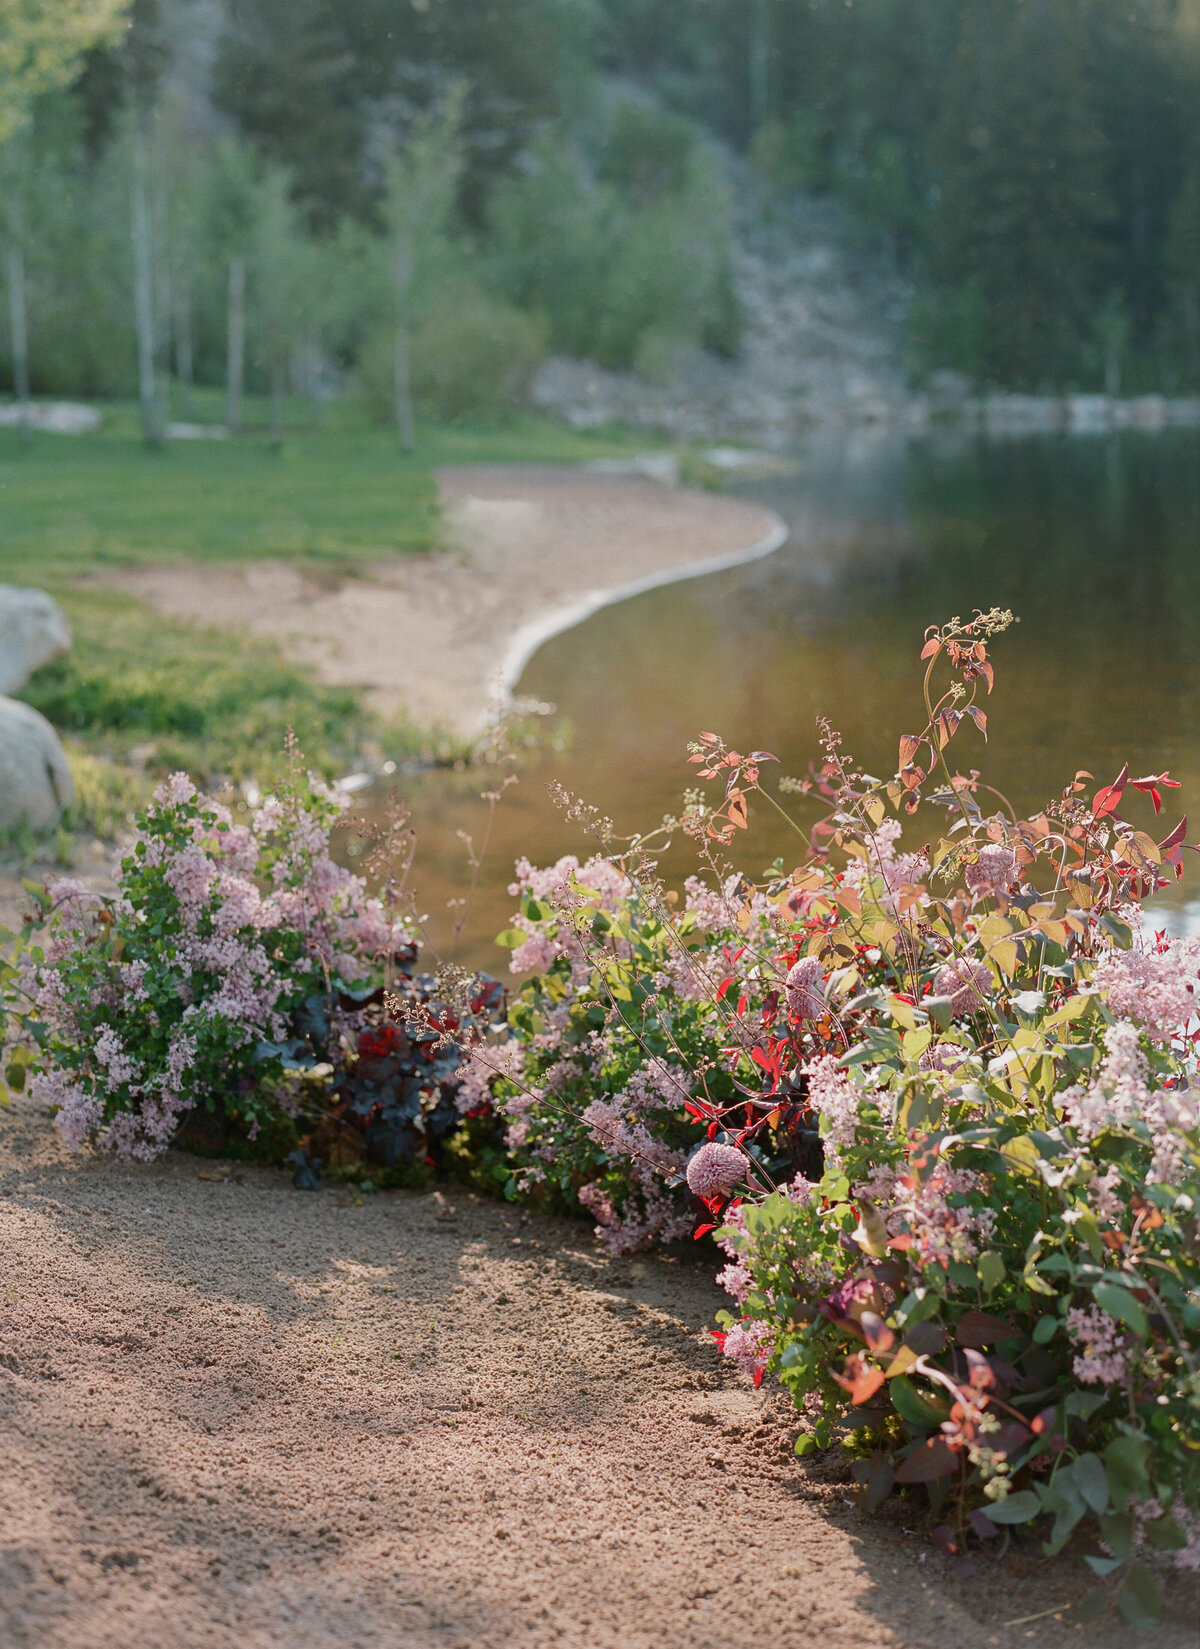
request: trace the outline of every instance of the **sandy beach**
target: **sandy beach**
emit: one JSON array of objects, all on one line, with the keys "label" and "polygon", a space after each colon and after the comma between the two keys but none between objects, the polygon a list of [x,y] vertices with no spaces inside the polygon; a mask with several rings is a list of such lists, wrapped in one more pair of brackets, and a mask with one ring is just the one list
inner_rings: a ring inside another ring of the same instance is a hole
[{"label": "sandy beach", "polygon": [[786,531],[771,512],[739,500],[639,478],[561,468],[498,467],[448,469],[437,474],[444,512],[442,553],[369,561],[357,577],[331,581],[279,559],[227,567],[182,563],[121,571],[109,579],[167,615],[247,630],[273,639],[330,685],[362,687],[378,711],[465,737],[477,735],[509,690],[535,645],[607,602],[644,587],[767,553],[782,543]]},{"label": "sandy beach", "polygon": [[[0,1643],[19,1649],[727,1649],[731,1637],[784,1649],[1056,1649],[1067,1641],[1116,1649],[1128,1632],[1109,1623],[1076,1632],[1063,1615],[1091,1578],[1070,1558],[1047,1564],[1035,1547],[980,1561],[974,1578],[959,1581],[908,1516],[869,1519],[853,1505],[847,1466],[804,1468],[790,1456],[795,1425],[787,1400],[753,1388],[719,1358],[708,1332],[720,1297],[698,1252],[608,1262],[585,1224],[532,1217],[454,1189],[353,1198],[346,1191],[296,1192],[285,1173],[172,1155],[146,1168],[65,1153],[44,1110],[19,1099],[0,1136],[0,1242],[5,1259],[0,1325],[0,1466],[6,1495],[0,1555]],[[1176,1584],[1160,1649],[1193,1649],[1196,1588]]]}]

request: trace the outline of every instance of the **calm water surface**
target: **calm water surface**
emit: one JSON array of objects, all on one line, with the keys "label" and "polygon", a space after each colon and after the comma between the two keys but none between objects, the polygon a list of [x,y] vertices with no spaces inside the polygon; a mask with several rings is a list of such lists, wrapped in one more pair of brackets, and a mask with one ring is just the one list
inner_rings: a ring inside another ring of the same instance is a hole
[{"label": "calm water surface", "polygon": [[[1022,621],[993,646],[998,682],[988,707],[990,744],[964,728],[954,744],[959,767],[977,766],[1025,812],[1044,804],[1082,767],[1109,779],[1127,758],[1135,774],[1169,768],[1184,788],[1168,794],[1169,824],[1190,807],[1195,840],[1200,830],[1200,435],[1181,431],[1164,435],[1025,439],[996,444],[954,436],[909,443],[884,435],[820,440],[798,456],[794,472],[736,490],[775,509],[793,529],[789,543],[768,560],[648,594],[609,609],[543,647],[528,668],[520,690],[557,707],[553,720],[570,734],[565,749],[531,758],[500,806],[458,954],[465,963],[497,967],[503,956],[489,943],[511,912],[506,887],[518,854],[541,864],[590,844],[553,806],[545,788],[552,777],[595,804],[624,832],[651,826],[695,780],[684,747],[700,728],[717,730],[739,748],[765,747],[780,756],[780,772],[802,772],[817,752],[815,716],[829,715],[854,757],[872,773],[894,771],[898,735],[922,725],[918,655],[925,625],[994,605],[1010,607]],[[435,939],[444,944],[450,928],[447,900],[462,895],[469,879],[460,831],[481,840],[486,821],[479,776],[438,773],[403,781],[421,837],[415,875]],[[784,829],[763,814],[740,853],[749,874],[790,850]],[[1188,875],[1171,897],[1173,928],[1195,925],[1186,901],[1200,898],[1200,857],[1189,856]],[[682,848],[664,866],[682,876],[691,866]]]}]

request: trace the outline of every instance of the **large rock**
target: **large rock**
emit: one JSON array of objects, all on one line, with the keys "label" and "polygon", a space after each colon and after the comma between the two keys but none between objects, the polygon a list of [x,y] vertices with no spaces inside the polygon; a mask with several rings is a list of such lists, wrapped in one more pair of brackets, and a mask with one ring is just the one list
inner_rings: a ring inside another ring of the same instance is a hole
[{"label": "large rock", "polygon": [[65,753],[53,727],[39,712],[22,702],[0,695],[0,831],[25,826],[40,830],[51,827],[74,798],[74,785]]},{"label": "large rock", "polygon": [[69,624],[61,609],[49,594],[41,590],[10,585],[0,585],[0,694],[9,694],[20,689],[37,668],[69,650],[72,639]]}]

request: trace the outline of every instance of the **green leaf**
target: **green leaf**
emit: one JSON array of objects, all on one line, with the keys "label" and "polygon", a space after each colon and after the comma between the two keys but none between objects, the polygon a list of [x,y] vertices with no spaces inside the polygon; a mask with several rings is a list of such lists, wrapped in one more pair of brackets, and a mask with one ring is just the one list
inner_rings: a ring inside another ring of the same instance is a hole
[{"label": "green leaf", "polygon": [[521,929],[510,928],[501,932],[495,939],[495,944],[503,948],[514,949],[527,941],[529,935]]},{"label": "green leaf", "polygon": [[1106,1279],[1096,1284],[1093,1292],[1097,1304],[1111,1316],[1125,1324],[1140,1338],[1145,1339],[1149,1332],[1148,1320],[1142,1307],[1125,1287]]},{"label": "green leaf", "polygon": [[1041,1504],[1036,1494],[1028,1490],[1011,1492],[1006,1498],[987,1505],[986,1514],[993,1523],[1002,1525],[1028,1523],[1042,1511]]},{"label": "green leaf", "polygon": [[1122,1560],[1114,1557],[1099,1557],[1091,1555],[1085,1555],[1085,1561],[1097,1575],[1105,1576],[1113,1572],[1121,1566]]},{"label": "green leaf", "polygon": [[888,1384],[894,1406],[903,1418],[916,1425],[927,1427],[939,1426],[948,1417],[948,1409],[929,1400],[921,1393],[906,1375],[897,1375]]},{"label": "green leaf", "polygon": [[1104,1464],[1097,1454],[1085,1453],[1077,1458],[1070,1469],[1073,1481],[1089,1507],[1097,1515],[1103,1514],[1108,1508],[1109,1486]]},{"label": "green leaf", "polygon": [[818,1451],[818,1445],[815,1438],[809,1433],[802,1433],[796,1440],[794,1447],[794,1454],[801,1459]]},{"label": "green leaf", "polygon": [[1059,1319],[1054,1314],[1046,1314],[1040,1317],[1032,1332],[1032,1340],[1039,1345],[1047,1345],[1057,1332],[1059,1325]]},{"label": "green leaf", "polygon": [[1088,1419],[1107,1399],[1104,1393],[1073,1391],[1066,1396],[1064,1403],[1064,1408],[1067,1415]]},{"label": "green leaf", "polygon": [[1122,1616],[1129,1624],[1142,1629],[1148,1629],[1157,1625],[1161,1619],[1163,1604],[1161,1588],[1156,1576],[1143,1565],[1135,1564],[1130,1569],[1124,1586],[1117,1599],[1117,1607]]},{"label": "green leaf", "polygon": [[1099,1521],[1101,1533],[1113,1556],[1119,1563],[1127,1560],[1132,1552],[1134,1525],[1132,1515],[1128,1513],[1105,1514]]},{"label": "green leaf", "polygon": [[1187,1533],[1170,1514],[1149,1520],[1144,1527],[1144,1536],[1147,1542],[1153,1549],[1166,1551],[1179,1550],[1188,1544]]},{"label": "green leaf", "polygon": [[949,1029],[953,1019],[953,999],[949,996],[930,996],[922,999],[921,1006],[942,1031]]},{"label": "green leaf", "polygon": [[1004,1279],[1006,1272],[1004,1261],[997,1251],[987,1251],[980,1255],[977,1264],[978,1273],[984,1291],[990,1294]]},{"label": "green leaf", "polygon": [[1131,1496],[1145,1497],[1149,1489],[1147,1466],[1149,1445],[1146,1439],[1125,1434],[1115,1437],[1104,1450],[1105,1466],[1113,1503],[1116,1510],[1123,1510]]}]

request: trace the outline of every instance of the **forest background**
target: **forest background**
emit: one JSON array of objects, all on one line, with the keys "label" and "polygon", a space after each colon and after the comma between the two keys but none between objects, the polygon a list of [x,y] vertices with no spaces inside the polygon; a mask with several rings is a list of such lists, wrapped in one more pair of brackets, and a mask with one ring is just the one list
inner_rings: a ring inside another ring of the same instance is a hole
[{"label": "forest background", "polygon": [[546,351],[654,372],[680,347],[736,353],[740,321],[731,266],[738,221],[802,191],[839,198],[858,237],[895,261],[914,285],[909,327],[913,380],[948,366],[979,382],[1029,389],[1183,392],[1200,386],[1200,3],[1189,0],[503,0],[135,0],[129,23],[83,55],[73,84],[38,92],[0,145],[0,232],[6,244],[10,321],[0,340],[0,374],[41,394],[139,398],[148,436],[203,409],[205,387],[222,389],[226,422],[238,428],[242,393],[267,393],[277,435],[291,396],[330,400],[347,386],[409,445],[416,409],[451,419],[518,403]]}]

